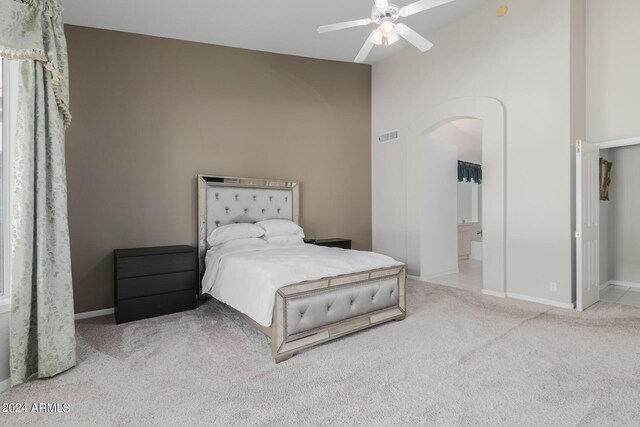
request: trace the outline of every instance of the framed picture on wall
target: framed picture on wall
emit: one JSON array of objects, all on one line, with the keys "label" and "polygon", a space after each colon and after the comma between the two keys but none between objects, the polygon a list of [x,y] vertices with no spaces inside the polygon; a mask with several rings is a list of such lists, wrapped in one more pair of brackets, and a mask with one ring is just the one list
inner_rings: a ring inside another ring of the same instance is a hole
[{"label": "framed picture on wall", "polygon": [[605,201],[609,201],[609,191],[611,180],[611,171],[613,163],[602,158],[600,158],[600,200]]}]

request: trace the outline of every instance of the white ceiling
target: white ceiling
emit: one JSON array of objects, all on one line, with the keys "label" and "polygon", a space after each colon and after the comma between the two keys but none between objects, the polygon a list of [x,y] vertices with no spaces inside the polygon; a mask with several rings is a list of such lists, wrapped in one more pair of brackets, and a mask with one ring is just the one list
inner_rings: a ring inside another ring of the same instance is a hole
[{"label": "white ceiling", "polygon": [[482,133],[483,131],[482,120],[470,118],[468,119],[460,119],[450,122],[454,126],[459,130],[471,138],[481,142],[482,140]]},{"label": "white ceiling", "polygon": [[458,149],[458,156],[459,160],[465,161],[477,164],[482,164],[482,137],[483,127],[482,120],[469,118],[471,119],[460,119],[450,122],[450,125],[459,131],[463,137],[453,137],[451,142],[455,143]]},{"label": "white ceiling", "polygon": [[[318,34],[315,29],[321,25],[369,17],[374,0],[230,0],[226,1],[212,0],[60,0],[65,9],[65,22],[70,24],[221,45],[315,58],[345,61],[353,60],[374,26],[354,28],[330,33]],[[425,36],[453,21],[487,0],[459,0],[400,20]],[[402,40],[391,47],[376,46],[366,62],[374,63],[408,46],[406,41]],[[414,0],[396,0],[398,7],[410,4]]]},{"label": "white ceiling", "polygon": [[465,161],[478,164],[482,164],[482,121],[478,119],[459,119],[440,126],[428,136],[437,142],[455,145],[458,151],[458,160]]}]

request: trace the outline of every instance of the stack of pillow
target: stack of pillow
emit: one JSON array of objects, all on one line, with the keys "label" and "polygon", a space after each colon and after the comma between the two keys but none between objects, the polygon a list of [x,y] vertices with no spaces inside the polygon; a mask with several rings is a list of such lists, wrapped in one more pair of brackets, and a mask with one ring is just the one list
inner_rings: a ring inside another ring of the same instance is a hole
[{"label": "stack of pillow", "polygon": [[304,233],[302,228],[290,220],[278,219],[271,219],[258,222],[254,224],[246,223],[231,224],[218,227],[211,232],[207,239],[209,246],[215,249],[219,249],[240,246],[263,245],[268,243],[282,245],[288,245],[303,244]]},{"label": "stack of pillow", "polygon": [[265,230],[255,224],[247,223],[239,223],[237,224],[231,224],[218,227],[208,236],[207,241],[210,247],[218,249],[239,246],[255,244],[254,245],[266,244],[266,241],[260,238],[265,234]]},{"label": "stack of pillow", "polygon": [[264,230],[264,234],[262,237],[266,242],[285,245],[296,244],[303,244],[304,234],[303,229],[292,221],[280,219],[271,219],[258,222],[255,224]]}]

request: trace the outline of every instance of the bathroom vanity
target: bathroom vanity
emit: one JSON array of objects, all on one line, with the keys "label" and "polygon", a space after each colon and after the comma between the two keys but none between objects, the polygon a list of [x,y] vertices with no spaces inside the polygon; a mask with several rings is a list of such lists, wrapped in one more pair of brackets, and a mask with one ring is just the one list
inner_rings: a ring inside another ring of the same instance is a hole
[{"label": "bathroom vanity", "polygon": [[475,233],[475,229],[477,228],[477,224],[467,223],[462,224],[458,223],[458,260],[464,260],[469,259],[471,252],[471,243]]}]

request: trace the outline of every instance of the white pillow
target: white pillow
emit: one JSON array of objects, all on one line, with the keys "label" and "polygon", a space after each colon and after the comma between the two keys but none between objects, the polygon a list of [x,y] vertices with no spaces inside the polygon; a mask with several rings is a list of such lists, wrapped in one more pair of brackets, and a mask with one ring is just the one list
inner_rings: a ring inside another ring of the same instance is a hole
[{"label": "white pillow", "polygon": [[264,235],[265,233],[264,229],[254,224],[248,223],[240,223],[238,224],[231,224],[218,227],[214,230],[211,233],[207,239],[207,242],[212,246],[217,246],[232,240],[251,238],[258,238]]},{"label": "white pillow", "polygon": [[216,250],[244,246],[255,246],[266,245],[267,241],[260,238],[243,238],[239,239],[232,240],[214,247],[212,249]]},{"label": "white pillow", "polygon": [[298,235],[284,235],[280,236],[264,236],[261,240],[262,240],[268,243],[282,245],[289,245],[304,244],[303,237]]},{"label": "white pillow", "polygon": [[300,237],[304,237],[304,233],[302,228],[300,226],[289,220],[281,219],[272,219],[261,221],[255,224],[260,227],[265,231],[264,236],[285,236],[296,235]]}]

